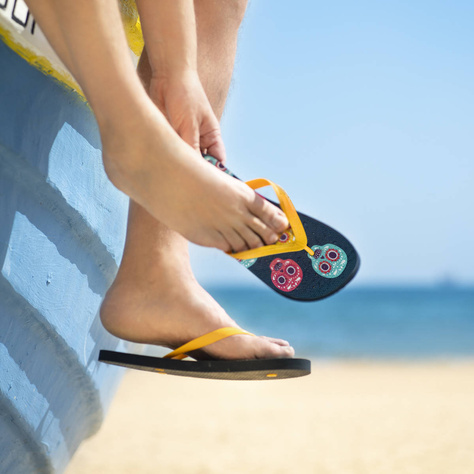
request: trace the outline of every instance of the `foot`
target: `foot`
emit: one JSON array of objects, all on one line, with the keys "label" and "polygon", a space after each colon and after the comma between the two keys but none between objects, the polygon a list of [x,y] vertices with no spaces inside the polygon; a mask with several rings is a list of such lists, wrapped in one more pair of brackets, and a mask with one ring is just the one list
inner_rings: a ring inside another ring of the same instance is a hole
[{"label": "foot", "polygon": [[[151,268],[147,271],[137,271],[136,260],[132,255],[124,259],[116,279],[106,296],[101,309],[101,319],[104,326],[108,331],[119,338],[139,343],[152,344],[174,349],[191,340],[219,328],[238,326],[223,309],[196,281],[191,270],[185,240],[181,239],[179,252],[164,248],[160,260],[155,254]],[[294,349],[285,341],[271,338],[236,335],[210,345],[192,356],[196,358],[230,359],[257,359],[294,357]]]},{"label": "foot", "polygon": [[282,211],[265,200],[243,183],[230,177],[208,163],[194,150],[180,139],[152,104],[147,117],[135,117],[126,123],[126,130],[109,129],[101,126],[104,162],[107,173],[114,184],[147,210],[154,218],[180,233],[188,240],[197,244],[236,252],[258,247],[276,242],[279,234],[288,227],[288,221]]}]

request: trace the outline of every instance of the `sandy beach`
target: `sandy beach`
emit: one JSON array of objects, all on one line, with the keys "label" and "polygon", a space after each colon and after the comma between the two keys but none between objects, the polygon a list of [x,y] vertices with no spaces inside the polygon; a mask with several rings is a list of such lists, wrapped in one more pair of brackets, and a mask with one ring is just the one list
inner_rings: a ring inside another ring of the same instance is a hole
[{"label": "sandy beach", "polygon": [[474,472],[474,360],[453,362],[398,363],[364,362],[314,362],[311,376],[286,381],[248,382],[209,381],[129,371],[126,375],[99,434],[83,443],[67,469],[67,474],[230,473],[355,473],[395,473],[466,474]]}]

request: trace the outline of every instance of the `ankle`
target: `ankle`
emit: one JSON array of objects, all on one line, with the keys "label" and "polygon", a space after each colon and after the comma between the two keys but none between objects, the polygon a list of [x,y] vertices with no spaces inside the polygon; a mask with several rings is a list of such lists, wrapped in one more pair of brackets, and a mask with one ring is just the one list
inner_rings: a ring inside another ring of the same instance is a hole
[{"label": "ankle", "polygon": [[176,286],[181,287],[195,280],[189,260],[186,247],[181,253],[171,249],[165,244],[161,250],[151,250],[146,256],[142,250],[136,248],[125,251],[114,285],[115,287],[129,290],[133,288],[135,291],[148,293],[152,290],[154,294],[168,293]]},{"label": "ankle", "polygon": [[133,192],[133,189],[129,189],[131,179],[144,169],[145,152],[141,152],[141,147],[142,143],[135,132],[136,127],[131,123],[122,123],[112,120],[106,120],[99,125],[102,144],[102,157],[105,170],[109,178],[116,187],[130,196]]}]

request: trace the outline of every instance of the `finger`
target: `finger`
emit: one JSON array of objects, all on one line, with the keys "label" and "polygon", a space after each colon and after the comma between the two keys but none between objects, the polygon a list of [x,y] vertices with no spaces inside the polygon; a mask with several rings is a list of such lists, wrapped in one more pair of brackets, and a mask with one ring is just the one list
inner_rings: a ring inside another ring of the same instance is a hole
[{"label": "finger", "polygon": [[204,124],[201,128],[201,135],[200,139],[201,149],[206,149],[207,153],[224,163],[226,159],[226,153],[224,144],[222,138],[220,128],[217,122],[213,123],[212,122],[208,124]]},{"label": "finger", "polygon": [[199,135],[197,131],[198,130],[189,130],[185,132],[184,132],[180,135],[182,139],[198,152],[200,153],[201,148],[200,150]]},{"label": "finger", "polygon": [[219,139],[213,144],[207,147],[207,153],[212,156],[219,160],[220,162],[225,163],[226,159],[226,153],[224,144],[222,139],[219,136]]},{"label": "finger", "polygon": [[179,125],[172,123],[171,124],[181,138],[194,149],[196,149],[199,153],[200,149],[199,128],[195,120],[190,120],[189,122],[183,123]]}]

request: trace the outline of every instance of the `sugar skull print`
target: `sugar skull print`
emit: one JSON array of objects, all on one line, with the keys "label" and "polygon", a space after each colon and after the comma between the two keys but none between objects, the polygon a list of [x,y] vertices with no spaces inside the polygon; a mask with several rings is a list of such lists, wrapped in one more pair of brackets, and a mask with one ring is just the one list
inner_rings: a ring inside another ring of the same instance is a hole
[{"label": "sugar skull print", "polygon": [[240,264],[241,264],[246,268],[250,268],[257,260],[257,258],[252,258],[254,259],[246,259],[242,260],[240,259],[238,260]]},{"label": "sugar skull print", "polygon": [[205,155],[204,157],[207,161],[215,166],[215,167],[229,175],[234,177],[235,175],[221,162],[215,158],[209,155]]},{"label": "sugar skull print", "polygon": [[311,260],[313,269],[321,276],[327,278],[335,278],[341,275],[347,264],[347,254],[339,247],[332,244],[327,244],[323,246],[312,246],[311,248],[314,252],[314,256],[307,255]]},{"label": "sugar skull print", "polygon": [[281,291],[290,292],[296,289],[301,282],[303,277],[303,273],[299,265],[291,259],[284,260],[277,258],[271,262],[270,267],[272,271],[271,276],[272,283]]},{"label": "sugar skull print", "polygon": [[294,242],[296,239],[292,229],[290,228],[281,234],[276,244],[279,245],[286,244],[292,242]]}]

